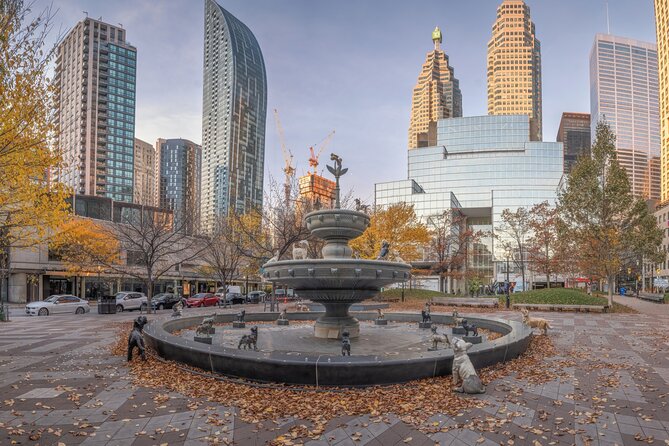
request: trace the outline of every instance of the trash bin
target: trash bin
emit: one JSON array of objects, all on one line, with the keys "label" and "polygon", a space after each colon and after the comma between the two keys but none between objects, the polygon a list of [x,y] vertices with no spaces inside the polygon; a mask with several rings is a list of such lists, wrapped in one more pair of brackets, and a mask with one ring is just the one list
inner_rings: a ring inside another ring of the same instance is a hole
[{"label": "trash bin", "polygon": [[115,296],[103,296],[99,298],[98,305],[98,314],[116,314],[116,301]]}]

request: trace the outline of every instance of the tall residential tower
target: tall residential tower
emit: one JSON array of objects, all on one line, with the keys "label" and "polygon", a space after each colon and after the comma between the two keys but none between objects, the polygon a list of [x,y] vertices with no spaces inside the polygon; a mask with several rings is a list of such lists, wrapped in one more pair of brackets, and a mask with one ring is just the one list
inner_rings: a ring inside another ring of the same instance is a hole
[{"label": "tall residential tower", "polygon": [[517,114],[528,115],[530,119],[531,141],[542,141],[542,95],[541,72],[541,45],[535,34],[535,26],[530,17],[530,8],[521,0],[504,0],[497,10],[497,18],[492,27],[492,36],[488,44],[487,75],[488,113],[492,115],[513,115]]},{"label": "tall residential tower", "polygon": [[445,52],[439,47],[442,42],[442,33],[438,27],[432,32],[432,39],[434,43],[434,50],[429,52],[413,91],[409,133],[409,148],[426,147],[436,145],[437,137],[437,123],[439,119],[462,116],[462,96],[459,87],[459,82],[454,76],[454,69],[449,64],[449,59]]},{"label": "tall residential tower", "polygon": [[660,128],[658,98],[658,65],[657,48],[654,44],[611,35],[597,34],[590,55],[591,117],[592,138],[594,138],[596,125],[601,120],[609,124],[616,137],[617,158],[627,172],[633,193],[639,197],[660,199]]},{"label": "tall residential tower", "polygon": [[67,166],[54,173],[57,180],[69,185],[79,194],[106,196],[118,201],[133,202],[133,179],[136,69],[136,49],[125,40],[125,29],[89,17],[76,24],[57,48],[55,82],[59,93],[56,106],[58,129],[57,149]]},{"label": "tall residential tower", "polygon": [[158,207],[159,195],[159,189],[158,185],[159,179],[159,163],[158,154],[155,147],[151,144],[135,137],[134,152],[134,203],[150,206]]},{"label": "tall residential tower", "polygon": [[661,200],[664,202],[669,200],[669,0],[655,0],[655,8],[656,30],[657,46],[659,98],[659,109],[661,128]]},{"label": "tall residential tower", "polygon": [[247,26],[212,0],[205,0],[202,147],[201,203],[202,229],[209,232],[214,226],[218,217],[225,214],[232,208],[241,213],[262,205],[267,95],[266,71],[260,47],[254,35]]}]

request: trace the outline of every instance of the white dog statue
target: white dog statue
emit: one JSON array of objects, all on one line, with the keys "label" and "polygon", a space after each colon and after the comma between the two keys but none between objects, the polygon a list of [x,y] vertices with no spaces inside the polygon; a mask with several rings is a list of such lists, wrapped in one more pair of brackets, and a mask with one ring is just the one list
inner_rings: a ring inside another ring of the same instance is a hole
[{"label": "white dog statue", "polygon": [[[480,394],[485,393],[486,389],[476,372],[472,363],[468,356],[467,351],[472,345],[472,344],[454,336],[451,343],[454,350],[454,355],[452,375],[453,382],[455,387],[453,391],[457,392],[471,394]],[[458,387],[461,380],[462,384]]]},{"label": "white dog statue", "polygon": [[306,240],[296,242],[293,246],[292,254],[293,256],[293,260],[302,260],[307,259],[309,244]]}]

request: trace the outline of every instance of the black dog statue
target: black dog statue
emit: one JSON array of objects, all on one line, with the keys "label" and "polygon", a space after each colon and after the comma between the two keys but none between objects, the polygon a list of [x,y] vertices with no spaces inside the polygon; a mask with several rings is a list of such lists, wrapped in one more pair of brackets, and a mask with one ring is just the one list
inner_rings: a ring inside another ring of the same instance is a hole
[{"label": "black dog statue", "polygon": [[257,351],[258,328],[259,327],[255,326],[251,328],[251,335],[243,335],[238,344],[238,350],[243,346],[245,350],[253,348],[254,351]]},{"label": "black dog statue", "polygon": [[424,308],[421,312],[422,318],[422,323],[427,323],[431,322],[430,308],[429,304],[426,303],[426,304]]},{"label": "black dog statue", "polygon": [[244,322],[245,314],[245,310],[243,309],[236,315],[237,317],[237,322]]},{"label": "black dog statue", "polygon": [[129,363],[132,360],[133,350],[136,346],[139,350],[139,353],[142,360],[146,360],[145,351],[145,346],[144,341],[142,335],[143,328],[148,322],[146,316],[140,316],[134,320],[133,327],[128,339],[128,344],[127,359]]},{"label": "black dog statue", "polygon": [[466,331],[466,335],[469,336],[469,331],[473,332],[473,336],[478,336],[478,332],[477,327],[473,324],[469,324],[467,320],[468,319],[463,319],[462,324],[462,329],[463,327]]},{"label": "black dog statue", "polygon": [[351,346],[350,335],[348,331],[344,331],[343,333],[342,331],[342,356],[351,355]]}]

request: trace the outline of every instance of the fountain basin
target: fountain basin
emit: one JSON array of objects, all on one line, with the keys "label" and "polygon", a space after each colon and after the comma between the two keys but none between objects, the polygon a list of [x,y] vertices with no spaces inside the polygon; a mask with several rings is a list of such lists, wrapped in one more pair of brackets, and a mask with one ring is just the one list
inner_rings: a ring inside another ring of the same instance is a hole
[{"label": "fountain basin", "polygon": [[348,313],[351,304],[376,296],[382,287],[408,279],[411,265],[403,263],[376,260],[348,259],[331,259],[290,260],[276,262],[264,265],[264,275],[267,279],[294,289],[298,296],[323,305],[326,313],[318,318],[314,326],[314,335],[319,338],[339,338],[345,330],[351,338],[359,337],[359,322]]}]

